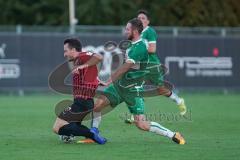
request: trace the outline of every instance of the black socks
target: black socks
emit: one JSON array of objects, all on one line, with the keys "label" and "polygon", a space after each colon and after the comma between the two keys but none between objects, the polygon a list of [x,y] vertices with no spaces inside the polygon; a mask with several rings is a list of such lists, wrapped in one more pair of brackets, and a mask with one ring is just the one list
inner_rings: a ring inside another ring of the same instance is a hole
[{"label": "black socks", "polygon": [[58,133],[59,135],[63,135],[70,136],[70,135],[77,136],[83,136],[89,138],[91,138],[92,139],[94,135],[92,135],[94,134],[90,132],[90,129],[83,125],[80,125],[75,122],[72,122],[70,123],[66,125],[65,125],[59,129]]}]

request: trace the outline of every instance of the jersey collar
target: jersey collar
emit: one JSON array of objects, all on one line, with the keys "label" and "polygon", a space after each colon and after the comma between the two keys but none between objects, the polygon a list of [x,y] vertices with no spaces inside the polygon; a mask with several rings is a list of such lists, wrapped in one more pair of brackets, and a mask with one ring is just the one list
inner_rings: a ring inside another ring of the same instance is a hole
[{"label": "jersey collar", "polygon": [[142,33],[146,31],[149,27],[148,25],[147,27],[143,29]]},{"label": "jersey collar", "polygon": [[141,39],[143,38],[140,38],[136,41],[131,43],[134,44],[135,44],[143,40]]}]

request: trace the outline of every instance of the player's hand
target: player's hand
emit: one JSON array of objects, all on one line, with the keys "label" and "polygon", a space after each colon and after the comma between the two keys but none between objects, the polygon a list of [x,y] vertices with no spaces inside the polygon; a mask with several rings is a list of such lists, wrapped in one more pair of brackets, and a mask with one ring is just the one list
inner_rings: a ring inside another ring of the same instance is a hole
[{"label": "player's hand", "polygon": [[107,86],[107,82],[99,81],[99,85],[102,86]]},{"label": "player's hand", "polygon": [[72,74],[79,74],[78,68],[77,67],[72,70]]},{"label": "player's hand", "polygon": [[99,85],[102,86],[108,86],[113,82],[110,80],[106,81],[108,82],[99,81]]},{"label": "player's hand", "polygon": [[79,69],[83,69],[88,67],[88,65],[86,64],[82,64],[84,65],[80,65],[76,68]]}]

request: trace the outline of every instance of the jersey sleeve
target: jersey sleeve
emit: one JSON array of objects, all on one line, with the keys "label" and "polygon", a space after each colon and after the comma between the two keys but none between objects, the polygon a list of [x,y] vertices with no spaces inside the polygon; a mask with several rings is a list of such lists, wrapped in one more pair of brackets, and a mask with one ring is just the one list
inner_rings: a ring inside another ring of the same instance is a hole
[{"label": "jersey sleeve", "polygon": [[92,52],[82,52],[84,53],[80,53],[79,58],[81,63],[79,64],[84,64],[85,63],[90,59],[93,54]]},{"label": "jersey sleeve", "polygon": [[134,64],[142,60],[143,60],[147,53],[147,49],[146,45],[139,44],[139,45],[130,51],[128,55],[127,61],[130,61],[134,63]]},{"label": "jersey sleeve", "polygon": [[148,43],[156,43],[157,39],[157,35],[155,31],[151,28],[150,30],[149,28],[147,39]]},{"label": "jersey sleeve", "polygon": [[[83,79],[84,83],[88,84],[92,83],[90,84],[98,84],[97,75],[98,77],[98,70],[96,65],[95,65],[88,67],[81,70],[80,69],[80,74],[81,72],[83,76],[84,74]],[[91,57],[96,53],[90,52],[83,52],[79,54],[80,63],[81,65],[85,63],[89,60],[91,59]]]}]

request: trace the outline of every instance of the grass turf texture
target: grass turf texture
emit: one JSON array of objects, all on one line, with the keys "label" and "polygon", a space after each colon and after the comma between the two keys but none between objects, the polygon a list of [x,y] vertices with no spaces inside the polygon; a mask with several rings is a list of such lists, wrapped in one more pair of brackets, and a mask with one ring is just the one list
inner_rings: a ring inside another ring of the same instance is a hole
[{"label": "grass turf texture", "polygon": [[[240,156],[240,140],[239,136],[240,130],[240,115],[240,94],[223,95],[219,94],[194,94],[192,95],[183,95],[188,106],[191,111],[191,118],[183,119],[179,119],[177,115],[178,110],[173,102],[163,97],[146,98],[146,112],[153,114],[155,119],[159,122],[159,112],[167,114],[169,119],[163,116],[161,124],[170,129],[180,131],[186,139],[187,145],[178,145],[174,143],[167,138],[138,130],[135,126],[123,123],[124,114],[128,112],[127,107],[123,104],[108,114],[104,115],[100,130],[103,135],[109,139],[107,145],[87,144],[65,144],[59,141],[58,136],[52,133],[52,126],[55,119],[54,110],[54,105],[66,97],[60,96],[45,95],[37,96],[13,97],[0,96],[0,103],[1,126],[0,133],[0,151],[1,159],[8,160],[8,159],[29,160],[49,159],[53,160],[78,159],[95,159],[99,160],[104,159],[117,159],[121,160],[126,159],[136,159],[140,160],[145,159],[191,160],[204,159],[238,159]],[[172,115],[176,115],[177,119],[173,120]]]}]

